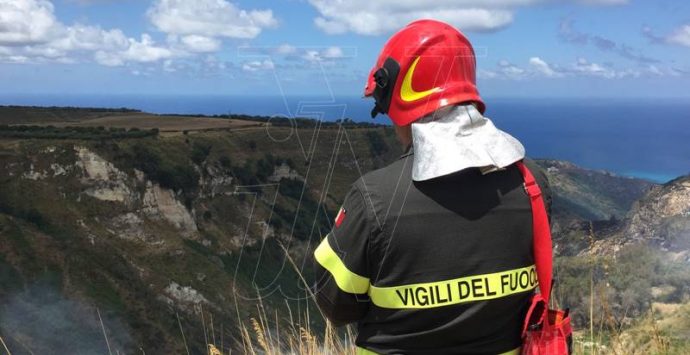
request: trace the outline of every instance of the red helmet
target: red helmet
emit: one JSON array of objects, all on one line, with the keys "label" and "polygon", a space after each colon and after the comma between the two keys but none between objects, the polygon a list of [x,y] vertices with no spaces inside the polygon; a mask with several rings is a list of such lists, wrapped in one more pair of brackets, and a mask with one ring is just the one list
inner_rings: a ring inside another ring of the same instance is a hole
[{"label": "red helmet", "polygon": [[445,23],[433,20],[419,20],[409,24],[391,37],[385,45],[377,60],[375,67],[371,70],[365,90],[365,97],[374,96],[376,103],[372,113],[372,117],[379,113],[387,113],[395,125],[404,126],[445,106],[465,102],[474,102],[482,113],[486,110],[476,87],[476,64],[474,51],[469,41],[460,31]]}]

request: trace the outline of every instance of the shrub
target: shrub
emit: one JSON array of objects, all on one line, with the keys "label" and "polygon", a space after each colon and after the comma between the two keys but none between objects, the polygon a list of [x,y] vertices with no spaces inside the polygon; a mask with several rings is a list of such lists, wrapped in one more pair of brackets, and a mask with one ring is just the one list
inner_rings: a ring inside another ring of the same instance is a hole
[{"label": "shrub", "polygon": [[198,165],[200,165],[206,160],[210,153],[212,148],[212,144],[204,142],[194,142],[192,146],[192,150],[191,157],[192,161]]},{"label": "shrub", "polygon": [[274,172],[275,160],[271,154],[267,154],[264,158],[258,160],[256,164],[256,176],[258,180],[262,181],[266,181]]},{"label": "shrub", "polygon": [[224,155],[219,158],[219,162],[223,168],[228,168],[228,169],[232,167],[232,163],[230,158],[228,156]]},{"label": "shrub", "polygon": [[248,142],[248,146],[251,151],[255,151],[257,147],[257,145],[256,141],[252,140],[251,140]]},{"label": "shrub", "polygon": [[304,184],[302,181],[294,179],[281,179],[279,186],[279,193],[284,196],[297,200],[300,200],[304,186]]},{"label": "shrub", "polygon": [[143,144],[137,144],[132,147],[133,155],[131,163],[136,168],[142,171],[152,180],[157,182],[163,187],[178,191],[182,191],[188,193],[195,191],[198,187],[199,175],[192,165],[184,161],[180,161],[164,160],[159,154]]}]

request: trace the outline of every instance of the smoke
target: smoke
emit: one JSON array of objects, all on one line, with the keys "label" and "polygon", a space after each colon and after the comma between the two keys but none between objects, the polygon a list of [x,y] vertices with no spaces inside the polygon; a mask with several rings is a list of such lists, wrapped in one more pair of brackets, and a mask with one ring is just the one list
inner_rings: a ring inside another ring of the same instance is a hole
[{"label": "smoke", "polygon": [[[100,309],[103,322],[102,328],[96,308],[64,297],[53,287],[38,284],[34,284],[27,289],[9,296],[0,305],[0,334],[7,344],[12,354],[107,354],[132,353],[132,339],[122,322]],[[107,336],[107,343],[104,334],[103,327]]]}]

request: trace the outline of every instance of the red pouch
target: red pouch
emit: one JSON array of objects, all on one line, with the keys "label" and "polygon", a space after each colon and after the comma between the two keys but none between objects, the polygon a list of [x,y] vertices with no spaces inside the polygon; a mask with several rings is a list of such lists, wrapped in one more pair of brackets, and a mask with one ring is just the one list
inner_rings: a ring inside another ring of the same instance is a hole
[{"label": "red pouch", "polygon": [[528,312],[522,334],[523,338],[523,343],[521,351],[521,355],[566,355],[572,353],[572,330],[568,310],[556,310],[548,309],[546,303],[540,294],[536,294],[533,298],[532,303]]},{"label": "red pouch", "polygon": [[522,333],[523,344],[521,354],[526,355],[569,355],[572,351],[572,329],[568,310],[553,310],[548,308],[548,301],[550,297],[552,278],[552,244],[549,221],[541,193],[541,191],[532,174],[522,162],[518,162],[517,165],[523,176],[525,189],[530,198],[533,218],[533,248],[535,263],[539,284],[539,293],[534,295],[523,326]]}]

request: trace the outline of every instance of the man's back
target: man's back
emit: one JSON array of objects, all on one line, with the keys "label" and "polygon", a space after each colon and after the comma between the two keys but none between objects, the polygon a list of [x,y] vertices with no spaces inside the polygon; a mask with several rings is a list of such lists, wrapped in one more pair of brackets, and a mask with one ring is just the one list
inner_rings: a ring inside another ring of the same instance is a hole
[{"label": "man's back", "polygon": [[[408,153],[386,168],[367,174],[354,184],[336,218],[334,227],[314,252],[316,271],[316,299],[325,316],[336,324],[358,323],[357,345],[366,350],[381,353],[429,354],[450,353],[499,354],[518,349],[521,329],[532,290],[537,284],[532,248],[533,243],[531,203],[523,187],[523,176],[515,164],[525,158],[525,147],[514,137],[500,130],[484,114],[486,107],[477,90],[475,55],[471,43],[461,32],[446,23],[425,19],[412,22],[391,36],[382,49],[367,79],[364,95],[374,99],[373,117],[380,113],[389,115],[402,147],[414,146],[417,154]],[[526,162],[541,186],[548,207],[550,193],[544,176],[532,162]]]},{"label": "man's back", "polygon": [[[514,165],[486,175],[474,168],[422,182],[412,180],[412,151],[389,166],[366,175],[355,183],[351,192],[345,205],[347,216],[344,224],[329,235],[329,243],[348,270],[369,280],[366,296],[361,294],[353,308],[341,307],[346,317],[359,312],[357,345],[378,353],[433,354],[442,353],[501,353],[520,346],[520,329],[532,289],[537,285],[533,267],[531,212],[529,201],[522,186],[522,176]],[[546,202],[550,201],[550,193],[543,175],[533,163],[528,161],[527,166],[535,172],[544,191]],[[330,300],[328,288],[336,286],[333,282],[329,285],[327,277],[319,283],[322,297]],[[365,225],[347,225],[347,218],[359,215]],[[317,273],[327,276],[324,269],[317,266]]]}]

